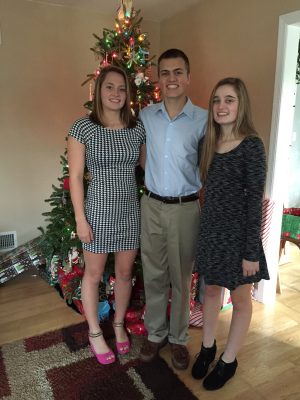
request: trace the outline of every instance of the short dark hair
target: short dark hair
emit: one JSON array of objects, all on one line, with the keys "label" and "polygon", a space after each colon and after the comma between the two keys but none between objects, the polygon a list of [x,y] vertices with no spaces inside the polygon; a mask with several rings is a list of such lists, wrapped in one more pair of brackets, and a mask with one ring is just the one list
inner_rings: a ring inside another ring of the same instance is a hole
[{"label": "short dark hair", "polygon": [[174,48],[172,48],[163,52],[158,59],[158,73],[159,75],[159,70],[160,64],[163,59],[176,58],[181,58],[184,60],[188,74],[190,73],[190,65],[189,60],[187,56],[182,50]]}]

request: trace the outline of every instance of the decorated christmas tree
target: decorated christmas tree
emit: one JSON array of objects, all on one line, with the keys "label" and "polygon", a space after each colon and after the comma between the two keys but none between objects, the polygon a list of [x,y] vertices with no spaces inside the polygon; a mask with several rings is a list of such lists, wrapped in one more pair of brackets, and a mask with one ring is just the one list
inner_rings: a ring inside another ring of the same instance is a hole
[{"label": "decorated christmas tree", "polygon": [[45,221],[49,223],[44,231],[43,227],[38,229],[43,233],[43,243],[45,254],[49,261],[53,255],[65,262],[68,260],[71,248],[80,248],[81,244],[76,235],[76,227],[75,218],[71,201],[69,186],[69,173],[66,155],[61,156],[62,173],[62,177],[58,178],[60,185],[58,186],[52,185],[53,192],[50,196],[50,198],[45,200],[51,207],[51,211],[41,214],[46,217]]},{"label": "decorated christmas tree", "polygon": [[[141,31],[141,22],[140,11],[136,11],[132,6],[132,1],[122,0],[115,21],[115,30],[103,28],[103,37],[93,34],[97,41],[91,49],[99,63],[95,71],[88,75],[82,85],[89,83],[89,100],[84,104],[87,109],[91,108],[93,93],[93,83],[104,67],[110,64],[117,65],[126,71],[131,85],[132,99],[132,110],[137,116],[140,109],[149,104],[159,101],[159,93],[158,89],[149,77],[151,72],[152,60],[149,56],[149,44],[148,34]],[[53,191],[50,198],[45,201],[52,207],[50,211],[43,213],[48,223],[45,229],[39,228],[42,232],[41,241],[47,262],[43,274],[51,285],[60,285],[64,298],[70,303],[80,300],[80,285],[84,265],[81,244],[76,235],[76,223],[69,190],[69,174],[67,157],[66,153],[61,157],[62,175],[59,179],[59,186],[52,185]],[[113,296],[113,289],[114,281],[111,275],[113,268],[113,256],[109,255],[103,285],[99,288],[100,300],[104,301],[109,296]],[[142,173],[138,168],[136,172],[137,177],[139,194],[143,193]],[[136,259],[136,269],[141,270],[140,257]],[[87,187],[89,179],[87,173],[84,185]]]}]

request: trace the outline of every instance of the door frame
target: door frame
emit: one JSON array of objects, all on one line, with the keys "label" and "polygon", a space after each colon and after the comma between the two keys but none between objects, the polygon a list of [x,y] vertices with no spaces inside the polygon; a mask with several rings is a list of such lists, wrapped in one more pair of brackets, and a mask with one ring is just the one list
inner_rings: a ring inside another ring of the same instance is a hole
[{"label": "door frame", "polygon": [[254,297],[259,301],[266,304],[275,302],[278,271],[279,247],[280,241],[282,212],[286,183],[287,163],[289,147],[290,142],[287,135],[292,135],[296,92],[296,83],[295,81],[299,39],[300,33],[300,11],[296,11],[291,13],[280,16],[279,21],[277,54],[271,129],[270,138],[268,160],[268,170],[266,184],[266,197],[274,201],[274,206],[267,248],[265,252],[270,276],[270,280],[260,282],[254,291]]}]

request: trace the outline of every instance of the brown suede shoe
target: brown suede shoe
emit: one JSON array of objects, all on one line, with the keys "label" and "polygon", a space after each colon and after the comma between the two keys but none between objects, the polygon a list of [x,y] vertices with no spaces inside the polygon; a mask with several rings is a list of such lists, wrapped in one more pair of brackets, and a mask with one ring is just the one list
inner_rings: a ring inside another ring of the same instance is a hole
[{"label": "brown suede shoe", "polygon": [[188,352],[187,348],[185,345],[170,343],[172,356],[172,363],[174,367],[174,368],[178,369],[183,370],[187,369],[189,364],[190,356]]},{"label": "brown suede shoe", "polygon": [[151,362],[158,354],[160,349],[168,343],[167,338],[165,338],[162,342],[156,343],[151,341],[146,338],[145,339],[141,348],[139,357],[141,361],[147,362]]}]

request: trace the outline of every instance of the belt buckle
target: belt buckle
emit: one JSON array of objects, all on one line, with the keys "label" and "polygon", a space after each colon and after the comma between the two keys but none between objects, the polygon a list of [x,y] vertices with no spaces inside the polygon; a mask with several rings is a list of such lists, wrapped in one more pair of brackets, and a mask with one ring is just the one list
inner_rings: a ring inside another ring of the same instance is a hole
[{"label": "belt buckle", "polygon": [[182,198],[178,197],[167,196],[165,199],[165,203],[174,204],[176,204],[181,203],[181,199]]}]

